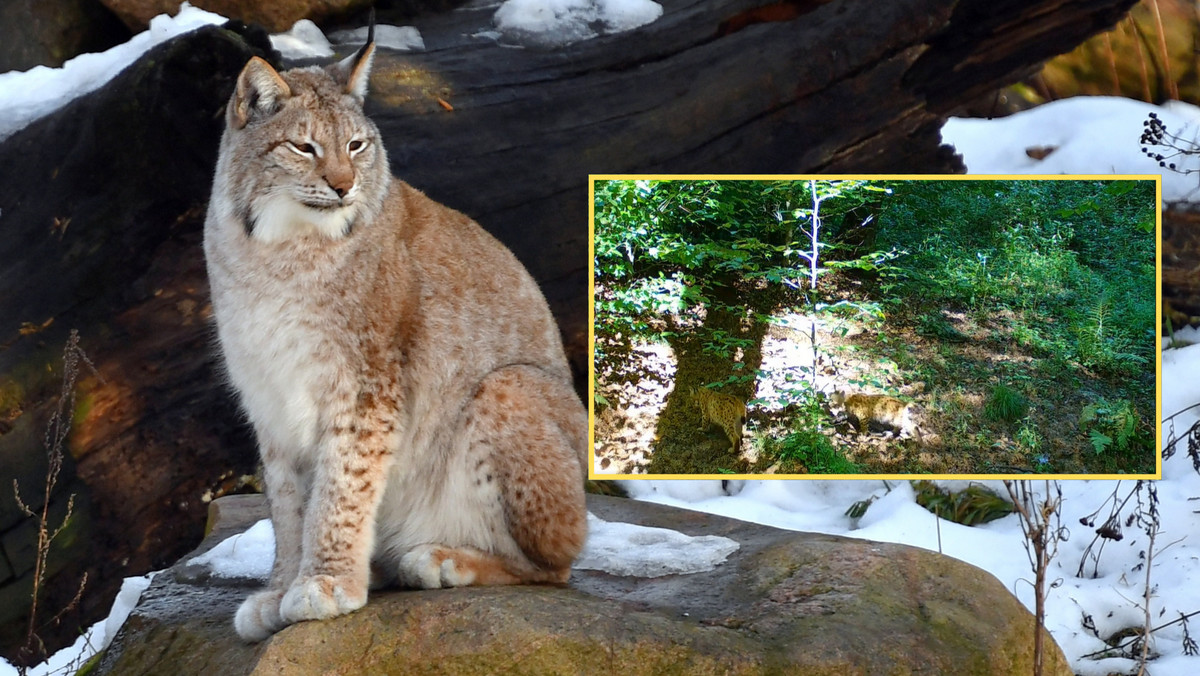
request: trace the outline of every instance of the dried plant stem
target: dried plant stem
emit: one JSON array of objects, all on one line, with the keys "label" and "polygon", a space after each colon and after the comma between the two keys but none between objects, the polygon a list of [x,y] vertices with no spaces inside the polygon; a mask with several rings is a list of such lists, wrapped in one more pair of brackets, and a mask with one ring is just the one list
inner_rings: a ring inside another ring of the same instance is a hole
[{"label": "dried plant stem", "polygon": [[1157,524],[1149,530],[1149,542],[1147,548],[1145,564],[1145,586],[1143,598],[1144,624],[1139,661],[1138,676],[1145,676],[1149,654],[1149,648],[1151,639],[1152,621],[1150,604],[1152,596],[1151,575],[1153,566],[1154,544],[1157,531]]},{"label": "dried plant stem", "polygon": [[[1078,659],[1090,659],[1108,655],[1114,652],[1123,650],[1134,642],[1141,640],[1142,636],[1135,636],[1122,643],[1112,646],[1107,645],[1103,648],[1087,654],[1081,655]],[[1185,614],[1181,614],[1179,618],[1158,625],[1150,629],[1148,633],[1151,634],[1165,628],[1178,624],[1185,623],[1189,619],[1196,616],[1200,616],[1200,610]]]},{"label": "dried plant stem", "polygon": [[[44,441],[48,462],[42,502],[37,512],[21,498],[17,479],[13,481],[14,498],[19,509],[28,517],[38,519],[38,539],[35,556],[29,618],[24,645],[19,650],[19,672],[24,676],[28,663],[48,657],[44,643],[38,634],[39,601],[45,584],[48,557],[53,541],[68,525],[73,514],[75,495],[69,495],[65,516],[55,528],[50,525],[51,495],[57,483],[64,459],[63,449],[71,429],[75,404],[75,387],[82,362],[99,378],[95,367],[79,345],[78,331],[72,330],[64,350],[63,375],[62,388],[57,406],[49,421]],[[55,623],[67,612],[77,606],[87,581],[86,572],[73,599],[50,620]]]},{"label": "dried plant stem", "polygon": [[1034,653],[1033,676],[1041,676],[1044,672],[1045,653],[1044,636],[1045,605],[1047,585],[1046,580],[1050,561],[1057,552],[1057,545],[1062,537],[1061,527],[1051,524],[1057,520],[1062,497],[1056,482],[1046,481],[1044,485],[1045,496],[1039,501],[1029,481],[1003,481],[1019,517],[1025,538],[1024,545],[1035,576],[1034,585],[1035,597]]},{"label": "dried plant stem", "polygon": [[1139,524],[1142,525],[1148,537],[1148,543],[1145,552],[1145,585],[1143,595],[1143,610],[1144,616],[1143,633],[1138,660],[1139,664],[1138,676],[1146,676],[1153,628],[1152,624],[1151,603],[1154,588],[1151,583],[1156,537],[1160,530],[1160,521],[1158,511],[1157,487],[1151,482],[1139,481],[1137,487],[1139,494],[1139,508],[1141,504],[1140,489],[1144,486],[1147,491],[1148,508],[1139,512],[1137,516]]}]

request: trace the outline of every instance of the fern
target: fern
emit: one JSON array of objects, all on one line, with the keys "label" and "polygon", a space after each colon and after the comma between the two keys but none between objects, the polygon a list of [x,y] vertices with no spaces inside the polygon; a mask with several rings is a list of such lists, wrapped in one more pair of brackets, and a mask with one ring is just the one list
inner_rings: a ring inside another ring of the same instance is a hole
[{"label": "fern", "polygon": [[1087,433],[1093,448],[1098,454],[1112,448],[1122,451],[1138,446],[1144,446],[1150,443],[1149,437],[1139,432],[1141,420],[1131,402],[1127,400],[1112,402],[1102,400],[1085,406],[1080,415],[1080,429]]},{"label": "fern", "polygon": [[1094,449],[1097,454],[1103,453],[1112,443],[1112,438],[1102,433],[1098,430],[1093,429],[1089,433],[1089,438]]},{"label": "fern", "polygon": [[941,488],[930,481],[922,480],[912,482],[918,504],[941,518],[964,525],[973,526],[1001,518],[1011,513],[1014,509],[1012,503],[981,485],[973,484],[958,492],[952,492]]}]

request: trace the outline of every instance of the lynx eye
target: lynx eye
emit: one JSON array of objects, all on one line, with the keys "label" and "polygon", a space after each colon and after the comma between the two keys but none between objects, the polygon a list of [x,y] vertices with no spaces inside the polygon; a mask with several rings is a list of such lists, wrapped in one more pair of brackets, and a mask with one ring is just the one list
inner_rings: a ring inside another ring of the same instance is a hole
[{"label": "lynx eye", "polygon": [[315,157],[317,153],[316,148],[310,143],[299,143],[287,142],[286,144],[289,149],[303,156],[310,157]]},{"label": "lynx eye", "polygon": [[351,153],[356,153],[360,151],[366,147],[366,142],[358,139],[356,139],[349,142],[347,146],[347,150]]}]

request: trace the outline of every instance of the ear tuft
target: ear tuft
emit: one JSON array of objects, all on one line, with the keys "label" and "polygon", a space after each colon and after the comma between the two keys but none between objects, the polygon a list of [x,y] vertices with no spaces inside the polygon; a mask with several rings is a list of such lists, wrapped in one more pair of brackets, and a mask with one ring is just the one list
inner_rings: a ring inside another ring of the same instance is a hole
[{"label": "ear tuft", "polygon": [[369,76],[375,52],[374,32],[375,24],[375,14],[373,6],[370,13],[367,41],[355,54],[338,64],[337,70],[344,74],[345,80],[345,91],[361,101],[365,99],[368,87]]},{"label": "ear tuft", "polygon": [[244,128],[255,116],[269,116],[277,112],[283,101],[291,96],[290,88],[275,69],[267,62],[259,57],[253,57],[243,69],[238,78],[233,98],[229,104],[228,117],[228,124],[235,129]]}]

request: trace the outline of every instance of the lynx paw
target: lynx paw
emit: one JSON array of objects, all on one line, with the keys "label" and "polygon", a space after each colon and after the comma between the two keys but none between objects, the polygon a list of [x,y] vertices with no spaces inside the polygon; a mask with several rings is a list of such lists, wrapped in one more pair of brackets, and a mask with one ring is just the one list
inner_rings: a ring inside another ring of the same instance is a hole
[{"label": "lynx paw", "polygon": [[283,597],[280,603],[279,613],[285,622],[292,623],[307,620],[316,620],[327,619],[351,612],[364,606],[367,599],[367,592],[365,583],[357,583],[346,577],[323,575],[298,578]]},{"label": "lynx paw", "polygon": [[250,642],[262,641],[289,624],[281,618],[280,607],[283,590],[268,590],[252,594],[240,605],[234,617],[234,626],[237,633],[243,640]]},{"label": "lynx paw", "polygon": [[421,545],[408,552],[401,558],[399,566],[399,575],[401,583],[410,587],[429,589],[464,586],[472,584],[476,577],[474,571],[460,568],[452,557],[452,551],[438,545]]}]

